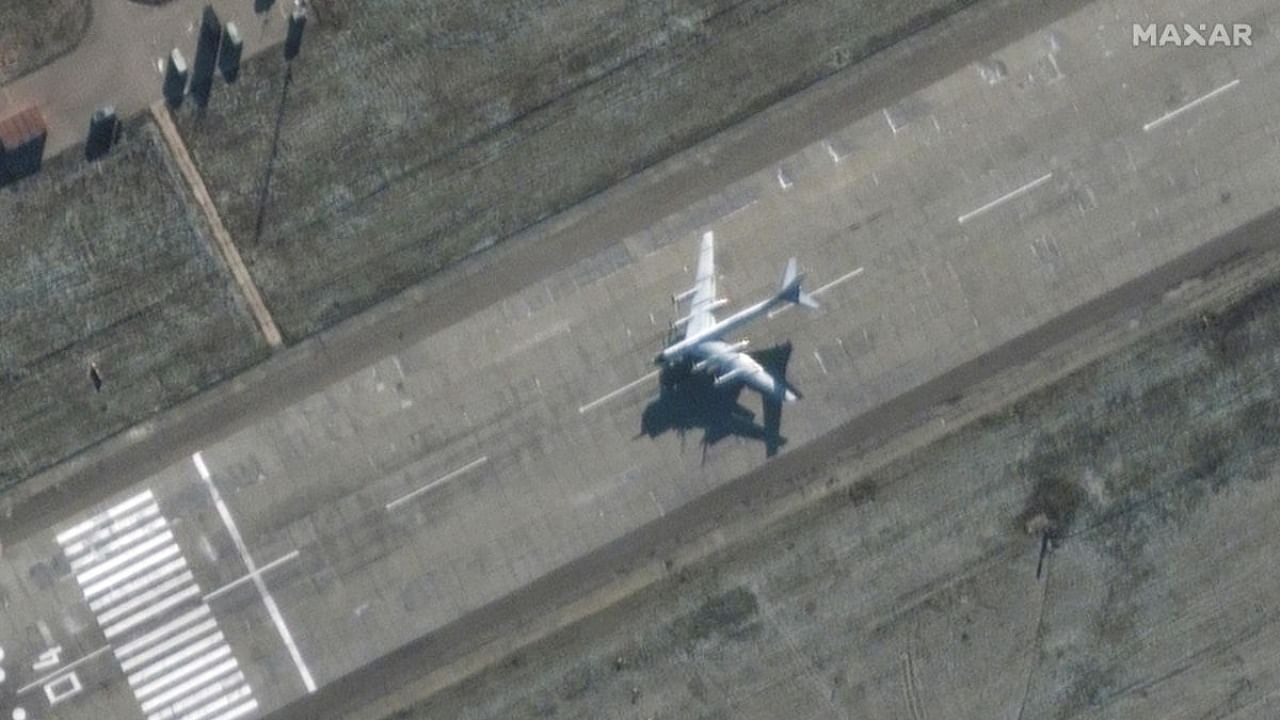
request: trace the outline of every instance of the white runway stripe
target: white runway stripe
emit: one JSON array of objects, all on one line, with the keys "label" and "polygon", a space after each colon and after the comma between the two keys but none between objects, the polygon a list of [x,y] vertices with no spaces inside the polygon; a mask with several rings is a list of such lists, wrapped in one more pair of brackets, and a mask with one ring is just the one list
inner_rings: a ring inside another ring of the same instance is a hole
[{"label": "white runway stripe", "polygon": [[159,712],[149,715],[147,720],[170,720],[179,714],[201,706],[206,701],[238,686],[245,680],[242,672],[238,671],[231,675],[216,681],[166,707]]},{"label": "white runway stripe", "polygon": [[180,681],[185,679],[203,669],[225,659],[233,666],[237,665],[234,658],[229,658],[230,652],[230,646],[223,644],[218,647],[194,660],[183,665],[135,689],[135,696],[141,700]]},{"label": "white runway stripe", "polygon": [[258,706],[250,686],[213,615],[171,529],[150,490],[133,496],[56,536],[85,599],[106,639],[124,643],[113,649],[142,712],[151,720],[228,720],[252,713]]},{"label": "white runway stripe", "polygon": [[135,656],[121,662],[122,670],[127,673],[136,668],[144,665],[182,645],[202,636],[217,628],[216,620],[210,618],[166,640]]},{"label": "white runway stripe", "polygon": [[96,579],[124,565],[173,541],[172,531],[166,530],[160,534],[155,536],[104,562],[95,565],[81,574],[77,575],[77,579],[82,586],[92,583]]},{"label": "white runway stripe", "polygon": [[124,599],[166,577],[187,567],[185,559],[179,555],[176,559],[170,561],[141,577],[117,587],[101,597],[89,603],[91,610],[98,613],[117,602]]},{"label": "white runway stripe", "polygon": [[100,543],[133,527],[146,520],[159,515],[159,507],[154,503],[145,507],[137,513],[116,521],[94,532],[89,536],[64,547],[64,552],[69,559],[78,555],[94,545]]},{"label": "white runway stripe", "polygon": [[212,720],[236,720],[252,712],[257,709],[258,705],[257,700],[251,700],[246,703],[223,714],[211,719]]},{"label": "white runway stripe", "polygon": [[121,569],[112,575],[89,586],[81,585],[86,599],[92,598],[124,581],[129,579],[153,567],[180,555],[180,549],[175,545],[171,544],[158,552],[131,566]]},{"label": "white runway stripe", "polygon": [[224,638],[220,631],[202,640],[187,646],[181,650],[166,657],[161,661],[152,664],[127,678],[131,686],[138,686],[158,676],[192,657],[220,645],[225,646]]},{"label": "white runway stripe", "polygon": [[179,575],[169,579],[149,590],[107,611],[98,614],[98,621],[100,625],[106,625],[121,617],[126,615],[151,602],[189,584],[194,585],[194,580],[191,571],[186,571]]},{"label": "white runway stripe", "polygon": [[116,519],[121,517],[135,508],[155,498],[150,490],[147,490],[132,498],[114,506],[108,510],[106,514],[112,519]]},{"label": "white runway stripe", "polygon": [[86,520],[57,535],[56,539],[59,545],[65,546],[71,541],[96,527],[105,520],[114,519],[134,508],[145,503],[153,498],[152,491],[148,490],[113,507],[105,513]]},{"label": "white runway stripe", "polygon": [[273,597],[269,592],[227,506],[209,475],[198,452],[193,457],[216,508],[243,561],[259,592],[260,597],[291,657],[308,692],[313,692],[318,688],[293,638]]},{"label": "white runway stripe", "polygon": [[208,606],[202,605],[194,609],[137,639],[119,647],[115,652],[117,658],[124,658],[163,637],[210,614]]},{"label": "white runway stripe", "polygon": [[153,698],[141,703],[141,708],[144,713],[149,713],[172,702],[177,698],[201,687],[216,678],[229,673],[237,669],[236,659],[231,658],[205,671],[194,677],[167,690]]},{"label": "white runway stripe", "polygon": [[87,566],[108,560],[115,553],[125,547],[146,537],[152,536],[167,526],[166,520],[161,516],[144,525],[122,535],[103,546],[93,548],[91,552],[80,557],[70,563],[72,571],[78,571]]},{"label": "white runway stripe", "polygon": [[168,596],[163,600],[113,625],[104,627],[104,635],[109,639],[136,626],[157,615],[189,599],[198,597],[200,593],[199,586],[192,585],[183,590]]},{"label": "white runway stripe", "polygon": [[190,713],[182,716],[179,720],[204,720],[248,698],[251,694],[250,688],[246,685],[209,703]]}]

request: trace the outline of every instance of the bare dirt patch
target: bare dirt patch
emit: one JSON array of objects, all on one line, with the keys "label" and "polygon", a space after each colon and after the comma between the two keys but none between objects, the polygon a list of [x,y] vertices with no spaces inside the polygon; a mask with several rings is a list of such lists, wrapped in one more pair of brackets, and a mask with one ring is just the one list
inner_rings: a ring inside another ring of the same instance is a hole
[{"label": "bare dirt patch", "polygon": [[[141,117],[127,125],[120,143],[105,159],[88,165],[76,151],[50,159],[39,174],[0,189],[0,212],[6,230],[0,236],[0,316],[4,321],[0,352],[0,490],[224,379],[266,355],[266,348],[223,267],[153,124]],[[89,372],[93,364],[98,368],[103,387],[97,392]]]},{"label": "bare dirt patch", "polygon": [[92,16],[91,0],[6,0],[0,3],[0,86],[12,81],[41,67],[75,48],[87,30]]}]

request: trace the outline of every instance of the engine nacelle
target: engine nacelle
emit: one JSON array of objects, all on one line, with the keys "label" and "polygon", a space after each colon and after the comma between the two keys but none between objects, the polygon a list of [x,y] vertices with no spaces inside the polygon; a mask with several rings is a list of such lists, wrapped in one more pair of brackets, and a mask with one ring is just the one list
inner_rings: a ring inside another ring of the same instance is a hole
[{"label": "engine nacelle", "polygon": [[717,377],[714,381],[714,386],[719,387],[725,384],[733,381],[747,374],[747,370],[739,368]]}]

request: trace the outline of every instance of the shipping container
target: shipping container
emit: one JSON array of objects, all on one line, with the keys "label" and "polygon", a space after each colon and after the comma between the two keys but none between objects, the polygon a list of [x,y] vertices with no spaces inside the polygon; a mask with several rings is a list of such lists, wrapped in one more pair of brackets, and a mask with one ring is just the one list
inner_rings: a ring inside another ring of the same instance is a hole
[{"label": "shipping container", "polygon": [[0,182],[8,182],[34,173],[40,169],[47,134],[47,127],[42,115],[37,107],[32,106],[0,119]]}]

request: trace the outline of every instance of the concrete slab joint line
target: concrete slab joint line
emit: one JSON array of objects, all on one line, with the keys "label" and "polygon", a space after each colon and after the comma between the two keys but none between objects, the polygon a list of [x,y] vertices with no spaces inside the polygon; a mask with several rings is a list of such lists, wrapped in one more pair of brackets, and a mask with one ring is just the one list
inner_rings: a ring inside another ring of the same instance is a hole
[{"label": "concrete slab joint line", "polygon": [[172,155],[211,228],[215,242],[243,295],[267,343],[274,349],[283,346],[282,335],[270,314],[229,233],[223,224],[201,177],[196,169],[171,117],[168,108],[162,99],[151,106],[151,112]]}]

